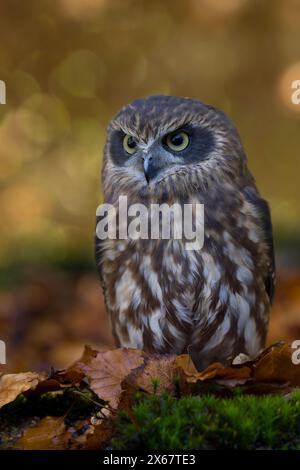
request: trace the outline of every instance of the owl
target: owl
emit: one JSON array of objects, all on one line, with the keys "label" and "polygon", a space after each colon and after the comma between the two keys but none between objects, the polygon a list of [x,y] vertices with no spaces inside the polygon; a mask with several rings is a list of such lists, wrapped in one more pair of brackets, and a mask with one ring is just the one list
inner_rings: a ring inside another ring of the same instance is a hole
[{"label": "owl", "polygon": [[247,160],[238,132],[228,117],[221,110],[193,99],[168,96],[151,96],[144,99],[139,99],[122,108],[109,124],[104,152],[102,183],[105,202],[118,210],[120,196],[126,196],[129,204],[143,204],[146,208],[153,204],[201,204],[204,208],[204,232],[202,249],[186,250],[186,239],[162,238],[135,239],[120,237],[100,239],[96,235],[96,260],[103,288],[105,301],[116,343],[120,347],[140,348],[150,353],[169,354],[189,353],[199,370],[216,361],[227,364],[241,352],[252,358],[257,355],[265,344],[270,310],[274,292],[275,274],[271,218],[267,202],[261,198],[247,164]]}]

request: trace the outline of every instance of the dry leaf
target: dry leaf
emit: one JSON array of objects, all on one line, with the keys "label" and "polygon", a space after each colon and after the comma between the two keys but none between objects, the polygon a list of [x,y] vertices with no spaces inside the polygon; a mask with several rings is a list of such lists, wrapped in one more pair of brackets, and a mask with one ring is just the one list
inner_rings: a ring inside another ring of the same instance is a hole
[{"label": "dry leaf", "polygon": [[83,370],[83,366],[90,364],[91,360],[97,356],[98,351],[92,349],[90,346],[86,345],[83,353],[80,359],[78,360],[65,370],[57,371],[53,376],[53,378],[57,379],[61,384],[66,385],[70,384],[73,385],[79,384],[84,378],[85,374]]},{"label": "dry leaf", "polygon": [[80,363],[81,370],[86,374],[91,388],[98,396],[100,398],[108,402],[111,407],[116,409],[118,406],[119,399],[122,392],[121,382],[129,375],[132,370],[142,365],[146,356],[142,350],[121,348],[104,352],[98,352],[96,356],[90,359],[89,364]]},{"label": "dry leaf", "polygon": [[198,373],[198,372],[194,364],[190,355],[186,354],[183,354],[176,357],[175,366],[176,367],[183,371],[184,375],[187,376],[193,376]]},{"label": "dry leaf", "polygon": [[226,367],[220,363],[214,363],[209,366],[203,371],[198,374],[198,380],[202,381],[211,379],[234,380],[247,379],[251,378],[251,371],[250,367],[245,366],[239,367]]},{"label": "dry leaf", "polygon": [[150,393],[155,393],[160,394],[164,391],[167,391],[171,393],[174,391],[175,381],[177,373],[175,366],[176,356],[174,355],[160,355],[156,354],[145,358],[144,363],[138,368],[133,370],[129,376],[124,380],[122,385],[126,388],[129,385],[131,389],[140,390]]},{"label": "dry leaf", "polygon": [[228,385],[232,387],[235,383],[240,383],[247,379],[251,378],[251,368],[246,366],[240,367],[226,367],[220,363],[214,363],[209,366],[204,370],[200,372],[197,371],[193,363],[186,354],[178,357],[175,362],[182,373],[183,377],[188,384],[194,384],[200,381],[202,382],[213,379],[220,380],[229,380]]},{"label": "dry leaf", "polygon": [[254,370],[254,377],[256,381],[263,382],[287,382],[293,386],[300,386],[300,364],[297,365],[292,363],[292,355],[296,351],[287,344],[280,344],[273,347],[269,348],[267,353],[262,355],[261,357],[255,365]]},{"label": "dry leaf", "polygon": [[31,392],[37,395],[41,395],[44,393],[48,392],[55,391],[72,386],[72,384],[64,384],[55,378],[50,377],[38,383],[37,387]]},{"label": "dry leaf", "polygon": [[112,424],[111,420],[104,420],[98,425],[94,427],[94,432],[88,435],[86,444],[85,449],[90,450],[98,450],[102,449],[105,444],[110,441],[115,431]]},{"label": "dry leaf", "polygon": [[27,428],[24,432],[22,437],[18,440],[15,446],[16,449],[29,450],[44,450],[65,449],[67,446],[67,442],[69,437],[66,431],[63,417],[53,417],[49,416],[42,419],[36,426]]},{"label": "dry leaf", "polygon": [[82,354],[81,358],[74,363],[68,368],[66,372],[71,372],[69,371],[76,372],[74,371],[80,372],[82,364],[89,365],[92,359],[94,359],[99,353],[100,352],[93,349],[88,345],[85,345],[83,354]]},{"label": "dry leaf", "polygon": [[45,374],[33,372],[25,372],[27,373],[12,374],[8,374],[1,376],[0,381],[0,408],[5,405],[15,400],[17,396],[26,391],[35,389],[40,382],[45,379]]}]

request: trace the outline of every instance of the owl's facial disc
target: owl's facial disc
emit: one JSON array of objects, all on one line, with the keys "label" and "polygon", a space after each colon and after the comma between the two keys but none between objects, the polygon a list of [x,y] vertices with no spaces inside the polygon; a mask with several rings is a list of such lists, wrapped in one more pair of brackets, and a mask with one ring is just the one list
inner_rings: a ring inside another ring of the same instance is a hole
[{"label": "owl's facial disc", "polygon": [[[162,139],[159,140],[158,145],[156,143],[152,144],[148,152],[144,152],[143,161],[143,166],[146,179],[148,183],[165,170],[177,163],[182,163],[180,153],[188,148],[190,141],[190,137],[187,132],[180,130],[165,134]],[[179,161],[177,161],[179,157]]]},{"label": "owl's facial disc", "polygon": [[165,128],[161,131],[159,128],[146,136],[139,132],[133,127],[133,133],[126,133],[121,129],[115,129],[112,133],[110,141],[110,152],[111,158],[114,164],[125,169],[127,168],[131,175],[135,173],[138,178],[148,184],[159,181],[185,167],[194,165],[208,159],[215,146],[215,141],[213,132],[207,127],[189,124],[185,124],[178,128]]}]

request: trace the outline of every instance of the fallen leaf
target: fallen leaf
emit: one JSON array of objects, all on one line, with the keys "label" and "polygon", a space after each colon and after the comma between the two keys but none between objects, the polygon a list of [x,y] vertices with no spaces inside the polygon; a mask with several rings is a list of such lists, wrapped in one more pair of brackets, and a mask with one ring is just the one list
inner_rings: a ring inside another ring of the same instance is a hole
[{"label": "fallen leaf", "polygon": [[129,384],[132,389],[146,391],[144,392],[160,394],[165,391],[172,393],[174,390],[177,371],[175,367],[176,357],[175,355],[160,355],[157,354],[146,357],[144,363],[139,367],[133,370],[125,379],[122,384],[125,389]]},{"label": "fallen leaf", "polygon": [[30,372],[14,374],[8,374],[1,376],[0,381],[0,408],[9,403],[15,400],[17,396],[29,390],[35,389],[41,381],[43,381],[46,377],[46,375],[42,373]]},{"label": "fallen leaf", "polygon": [[115,409],[117,408],[122,390],[122,382],[130,373],[134,369],[142,365],[146,356],[143,351],[136,349],[121,348],[104,352],[98,352],[96,356],[90,359],[88,364],[81,363],[79,366],[88,379],[91,388],[98,397],[108,402],[111,407]]},{"label": "fallen leaf", "polygon": [[72,384],[64,384],[62,383],[58,380],[53,377],[54,378],[50,377],[38,383],[37,387],[33,390],[29,392],[37,395],[41,395],[44,393],[48,392],[55,391],[72,386]]},{"label": "fallen leaf", "polygon": [[190,355],[186,354],[182,354],[182,355],[177,356],[175,362],[175,367],[176,367],[182,370],[185,376],[193,376],[198,373],[198,372],[194,364]]},{"label": "fallen leaf", "polygon": [[281,344],[268,348],[268,352],[262,355],[254,367],[254,379],[259,382],[286,382],[293,386],[300,386],[300,364],[293,364],[292,360],[292,356],[296,349],[291,348],[289,344]]},{"label": "fallen leaf", "polygon": [[92,359],[94,359],[99,353],[99,351],[92,349],[89,345],[85,345],[83,354],[82,354],[81,358],[71,365],[67,370],[68,371],[80,371],[81,369],[81,365],[84,364],[89,365]]},{"label": "fallen leaf", "polygon": [[220,363],[214,363],[209,366],[203,371],[198,373],[197,379],[203,381],[213,379],[234,380],[247,379],[251,377],[251,371],[250,367],[245,366],[239,367],[226,367]]},{"label": "fallen leaf", "polygon": [[67,446],[68,437],[63,417],[49,417],[42,418],[36,426],[27,428],[24,432],[22,437],[17,441],[14,447],[21,450],[52,450],[65,449]]},{"label": "fallen leaf", "polygon": [[175,365],[178,367],[182,374],[183,379],[189,384],[194,384],[200,381],[202,382],[214,379],[233,381],[228,385],[232,386],[234,383],[234,381],[243,381],[251,377],[251,368],[247,366],[240,366],[226,367],[220,363],[213,363],[201,372],[198,372],[192,360],[189,355],[181,355],[176,358]]},{"label": "fallen leaf", "polygon": [[85,447],[85,449],[90,450],[98,450],[102,449],[105,444],[110,441],[112,437],[115,432],[115,430],[110,420],[104,420],[98,425],[94,427],[94,432],[88,435]]},{"label": "fallen leaf", "polygon": [[90,364],[91,360],[97,356],[98,351],[92,349],[90,346],[86,345],[83,353],[80,359],[74,363],[65,370],[59,371],[54,374],[53,378],[57,379],[61,384],[70,384],[74,385],[79,384],[83,380],[85,376],[85,371],[84,373],[83,367]]}]

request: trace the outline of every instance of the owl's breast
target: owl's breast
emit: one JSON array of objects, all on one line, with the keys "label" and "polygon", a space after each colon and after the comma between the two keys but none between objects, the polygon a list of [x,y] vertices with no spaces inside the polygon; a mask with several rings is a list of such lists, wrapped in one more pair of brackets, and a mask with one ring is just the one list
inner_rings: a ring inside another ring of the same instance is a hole
[{"label": "owl's breast", "polygon": [[[186,340],[186,335],[192,324],[191,308],[193,303],[193,285],[191,269],[197,270],[196,266],[191,267],[189,259],[183,252],[182,241],[158,240],[117,241],[115,240],[110,242],[105,254],[102,270],[106,293],[106,303],[111,316],[115,335],[123,346],[144,348],[154,351],[180,352]],[[176,342],[172,341],[176,334]]]},{"label": "owl's breast", "polygon": [[106,293],[107,306],[111,316],[115,336],[122,346],[142,348],[149,351],[181,353],[194,343],[204,351],[217,350],[221,344],[225,354],[229,355],[233,345],[249,353],[255,352],[263,340],[265,333],[267,321],[268,300],[264,290],[263,283],[267,262],[264,245],[256,214],[247,205],[245,201],[241,201],[240,207],[234,211],[227,210],[228,206],[215,206],[213,211],[211,201],[205,214],[204,241],[203,247],[198,250],[186,250],[186,240],[107,240],[102,270]]}]

